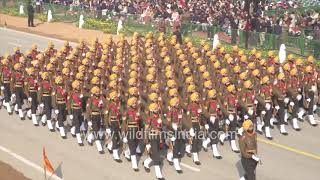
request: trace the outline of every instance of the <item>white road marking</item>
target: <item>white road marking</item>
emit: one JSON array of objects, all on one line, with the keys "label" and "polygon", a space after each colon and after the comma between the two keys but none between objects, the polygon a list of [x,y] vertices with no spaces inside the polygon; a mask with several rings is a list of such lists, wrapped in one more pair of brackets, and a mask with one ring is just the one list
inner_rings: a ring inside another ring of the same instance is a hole
[{"label": "white road marking", "polygon": [[196,172],[200,172],[200,169],[196,168],[184,163],[180,163],[180,165],[191,170]]},{"label": "white road marking", "polygon": [[9,42],[7,43],[16,47],[22,47],[22,45],[20,44],[15,43],[11,42]]},{"label": "white road marking", "polygon": [[[9,31],[22,34],[31,36],[39,38],[39,37],[42,38],[53,41],[64,42],[64,40],[53,38],[48,37],[40,35],[29,33],[15,30],[6,28],[0,27],[0,30],[7,31]],[[78,43],[73,42],[70,42],[71,45],[75,45]]]},{"label": "white road marking", "polygon": [[[42,173],[44,173],[44,171],[43,167],[41,167],[34,163],[17,154],[6,148],[2,146],[0,146],[0,150],[8,154],[16,159],[33,168],[37,170]],[[53,175],[49,178],[51,179],[60,180],[62,180],[61,178],[55,175]]]}]

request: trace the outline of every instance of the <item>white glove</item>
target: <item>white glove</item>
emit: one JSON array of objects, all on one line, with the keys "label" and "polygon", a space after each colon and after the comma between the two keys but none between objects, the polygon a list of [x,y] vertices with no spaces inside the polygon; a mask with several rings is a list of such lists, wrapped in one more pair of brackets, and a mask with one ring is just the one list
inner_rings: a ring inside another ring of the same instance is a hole
[{"label": "white glove", "polygon": [[231,113],[228,117],[229,120],[232,121],[234,120],[234,117]]},{"label": "white glove", "polygon": [[275,109],[278,110],[281,108],[279,106],[275,106]]},{"label": "white glove", "polygon": [[284,100],[285,104],[288,104],[289,100],[289,98],[285,98]]},{"label": "white glove", "polygon": [[69,115],[69,117],[72,121],[73,119],[73,115]]},{"label": "white glove", "polygon": [[123,143],[127,143],[128,141],[126,137],[123,138]]},{"label": "white glove", "polygon": [[266,113],[266,111],[261,111],[261,114],[265,115]]},{"label": "white glove", "polygon": [[249,119],[249,117],[246,113],[246,115],[244,115],[244,119]]},{"label": "white glove", "polygon": [[198,109],[197,112],[200,113],[203,111],[200,109]]},{"label": "white glove", "polygon": [[175,141],[177,139],[175,137],[171,137],[170,139],[171,141]]},{"label": "white glove", "polygon": [[32,102],[32,98],[30,96],[28,99],[29,102]]},{"label": "white glove", "polygon": [[107,134],[111,134],[111,130],[108,128],[107,127],[106,132]]},{"label": "white glove", "polygon": [[249,109],[248,112],[248,114],[252,116],[253,114],[253,109]]},{"label": "white glove", "polygon": [[59,110],[56,109],[54,112],[56,113],[54,114],[59,114]]},{"label": "white glove", "polygon": [[217,119],[213,116],[210,116],[210,121],[213,125],[215,123],[215,119]]},{"label": "white glove", "polygon": [[308,97],[307,102],[311,102],[311,99],[309,98]]},{"label": "white glove", "polygon": [[83,94],[82,94],[78,97],[83,98]]},{"label": "white glove", "polygon": [[88,121],[88,126],[92,126],[92,122],[90,121]]},{"label": "white glove", "polygon": [[1,86],[1,90],[4,90],[5,89],[4,86]]},{"label": "white glove", "polygon": [[191,137],[194,137],[195,135],[194,129],[192,127],[189,131]]},{"label": "white glove", "polygon": [[290,104],[290,106],[294,106],[295,103],[294,102],[290,102],[289,106]]},{"label": "white glove", "polygon": [[44,106],[43,102],[42,104],[41,102],[40,107],[43,108]]},{"label": "white glove", "polygon": [[102,105],[103,103],[103,101],[101,99],[99,102],[99,105]]},{"label": "white glove", "polygon": [[207,129],[209,129],[209,125],[207,124],[205,124],[205,129],[209,130]]},{"label": "white glove", "polygon": [[17,96],[14,94],[12,94],[11,98],[15,98]]},{"label": "white glove", "polygon": [[298,94],[296,98],[299,102],[302,98],[302,95]]},{"label": "white glove", "polygon": [[257,105],[258,103],[258,101],[256,100],[254,100],[254,104]]},{"label": "white glove", "polygon": [[271,104],[270,103],[266,103],[265,107],[266,107],[267,110],[270,110],[271,108]]},{"label": "white glove", "polygon": [[176,123],[172,123],[172,128],[175,130],[177,130],[177,124]]},{"label": "white glove", "polygon": [[226,123],[228,126],[230,123],[230,122],[227,118]]},{"label": "white glove", "polygon": [[147,151],[149,151],[151,147],[150,143],[149,145],[148,143],[146,146]]},{"label": "white glove", "polygon": [[311,89],[313,92],[316,92],[317,88],[316,86],[312,86]]},{"label": "white glove", "polygon": [[260,158],[258,156],[254,155],[252,155],[252,159],[253,159],[258,162],[260,161]]}]

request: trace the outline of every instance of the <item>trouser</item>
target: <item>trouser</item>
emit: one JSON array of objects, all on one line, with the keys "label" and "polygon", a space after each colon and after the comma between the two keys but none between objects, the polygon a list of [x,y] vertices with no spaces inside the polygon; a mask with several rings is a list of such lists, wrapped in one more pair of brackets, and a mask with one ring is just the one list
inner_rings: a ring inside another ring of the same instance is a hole
[{"label": "trouser", "polygon": [[270,127],[271,123],[270,125],[270,121],[272,117],[272,109],[271,106],[269,110],[265,109],[266,113],[264,116],[263,120],[264,122],[264,126],[266,127]]},{"label": "trouser", "polygon": [[257,162],[251,158],[246,158],[242,157],[241,160],[241,162],[245,172],[245,179],[248,180],[255,180],[256,178],[255,170],[257,165]]},{"label": "trouser", "polygon": [[209,134],[208,135],[210,139],[210,144],[213,145],[211,144],[216,144],[218,143],[218,139],[219,125],[219,121],[220,121],[217,117],[214,122],[213,124],[210,120],[208,121],[209,123],[208,122],[209,127],[208,132]]},{"label": "trouser", "polygon": [[313,91],[309,91],[308,93],[308,97],[309,97],[311,101],[309,103],[308,108],[307,106],[308,115],[313,115],[313,111],[314,99],[314,95],[315,95]]},{"label": "trouser", "polygon": [[238,122],[237,116],[238,115],[234,114],[234,119],[235,120],[231,121],[230,120],[229,129],[230,140],[235,140],[236,132],[237,122],[238,124],[237,120]]},{"label": "trouser", "polygon": [[182,154],[183,155],[185,151],[185,139],[183,133],[183,132],[178,130],[178,131],[173,132],[175,133],[175,138],[177,139],[173,142],[173,158],[181,158]]},{"label": "trouser", "polygon": [[150,152],[150,157],[152,160],[155,166],[156,165],[160,165],[161,161],[160,156],[160,138],[159,136],[157,137],[151,138],[150,143],[151,147]]},{"label": "trouser", "polygon": [[278,100],[278,104],[280,109],[278,110],[277,117],[279,118],[277,118],[279,122],[280,125],[285,124],[285,104],[283,100]]},{"label": "trouser", "polygon": [[119,149],[120,147],[120,142],[121,140],[120,135],[120,131],[119,122],[117,121],[112,121],[110,125],[110,127],[112,138],[112,147],[113,151],[115,149]]},{"label": "trouser", "polygon": [[138,128],[128,128],[127,135],[128,144],[127,142],[130,152],[131,157],[132,155],[136,155],[136,149],[138,145],[138,140],[136,136],[137,131],[138,133]]},{"label": "trouser", "polygon": [[38,105],[38,98],[37,100],[38,97],[37,92],[29,92],[30,97],[32,98],[31,105],[31,112],[32,114],[36,114],[37,109]]},{"label": "trouser", "polygon": [[28,17],[28,26],[31,27],[29,26],[34,26],[34,22],[33,24],[34,20],[34,15],[33,14],[29,14]]},{"label": "trouser", "polygon": [[43,97],[43,101],[44,107],[43,112],[46,116],[47,120],[51,120],[52,108],[52,97],[50,96],[45,96]]},{"label": "trouser", "polygon": [[59,127],[63,127],[64,126],[64,122],[66,119],[67,114],[66,109],[66,104],[57,104],[57,108],[59,112],[57,116],[57,119]]},{"label": "trouser", "polygon": [[9,103],[11,99],[10,100],[11,96],[10,83],[5,83],[3,84],[4,88],[3,92],[4,94],[4,98],[6,103]]},{"label": "trouser", "polygon": [[200,127],[199,123],[192,123],[192,126],[194,130],[195,135],[192,139],[192,146],[191,151],[192,153],[196,153],[200,151],[202,143],[201,141],[202,141],[199,136],[200,131]]},{"label": "trouser", "polygon": [[295,104],[292,106],[291,105],[292,110],[291,114],[292,118],[298,118],[299,105],[299,101],[294,97],[294,101],[291,101]]},{"label": "trouser", "polygon": [[18,109],[22,109],[23,102],[24,96],[23,88],[21,87],[15,87],[16,102],[17,106],[18,104]]},{"label": "trouser", "polygon": [[82,109],[72,109],[73,118],[72,125],[73,126],[75,127],[75,134],[81,133],[80,132],[80,127],[83,119],[82,116]]},{"label": "trouser", "polygon": [[180,44],[182,44],[182,36],[180,31],[176,31],[178,32],[173,32],[173,33],[176,37],[177,38],[177,42]]},{"label": "trouser", "polygon": [[91,115],[92,127],[92,129],[95,139],[99,139],[100,135],[99,137],[98,132],[100,130],[101,124],[101,116],[99,115]]}]

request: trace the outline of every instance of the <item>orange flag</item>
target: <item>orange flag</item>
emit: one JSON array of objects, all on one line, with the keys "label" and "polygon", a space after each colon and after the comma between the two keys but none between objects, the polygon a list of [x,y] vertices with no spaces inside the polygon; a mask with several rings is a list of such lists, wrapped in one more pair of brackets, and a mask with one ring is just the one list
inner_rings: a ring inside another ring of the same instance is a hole
[{"label": "orange flag", "polygon": [[44,147],[43,149],[43,160],[45,172],[46,174],[46,170],[47,171],[53,174],[54,172],[54,170],[46,154],[45,149]]}]

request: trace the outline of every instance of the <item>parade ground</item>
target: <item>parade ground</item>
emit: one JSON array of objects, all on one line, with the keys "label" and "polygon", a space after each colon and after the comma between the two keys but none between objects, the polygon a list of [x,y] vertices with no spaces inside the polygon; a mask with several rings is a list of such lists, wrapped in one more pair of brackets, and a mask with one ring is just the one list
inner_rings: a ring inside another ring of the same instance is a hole
[{"label": "parade ground", "polygon": [[[98,153],[94,146],[93,148],[86,143],[83,147],[79,147],[74,138],[69,133],[67,139],[62,139],[57,132],[50,132],[47,127],[35,127],[29,119],[21,121],[17,115],[10,116],[3,108],[0,112],[0,161],[8,164],[28,178],[35,180],[44,180],[42,151],[44,147],[48,157],[55,169],[57,176],[52,176],[51,179],[60,180],[60,179],[71,180],[116,180],[137,179],[144,180],[155,179],[153,167],[150,173],[145,173],[140,159],[139,164],[140,172],[134,172],[131,168],[131,164],[122,156],[123,163],[116,163],[108,152],[102,155]],[[320,126],[313,127],[306,121],[300,123],[301,131],[295,131],[290,124],[287,129],[289,134],[288,136],[281,135],[277,127],[272,130],[274,140],[270,141],[263,136],[259,134],[258,143],[258,153],[262,160],[262,164],[258,165],[257,170],[257,179],[262,180],[298,180],[302,179],[313,180],[318,179],[320,163]],[[222,160],[213,159],[211,149],[207,152],[200,152],[199,158],[202,164],[199,166],[195,165],[190,157],[183,157],[181,165],[184,173],[180,175],[164,159],[162,172],[166,179],[177,179],[192,180],[196,179],[207,180],[211,179],[222,180],[237,180],[242,176],[243,172],[240,161],[240,154],[233,153],[228,142],[223,145],[218,147],[223,158]],[[58,49],[65,41],[19,31],[6,28],[0,28],[0,54],[2,55],[6,52],[12,53],[13,47],[20,47],[23,52],[32,46],[32,44],[37,44],[40,50],[44,49],[50,39]],[[0,180],[8,180],[5,175],[0,166]],[[320,123],[318,116],[316,121]],[[142,161],[146,158],[142,156]]]}]

